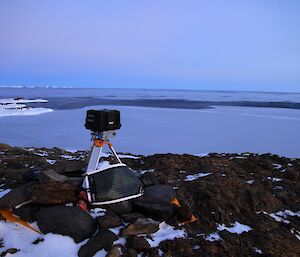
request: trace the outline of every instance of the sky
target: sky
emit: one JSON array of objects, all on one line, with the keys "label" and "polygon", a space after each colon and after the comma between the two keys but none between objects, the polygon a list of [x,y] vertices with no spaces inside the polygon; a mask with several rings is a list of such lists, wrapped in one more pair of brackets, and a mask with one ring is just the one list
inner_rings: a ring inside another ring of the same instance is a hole
[{"label": "sky", "polygon": [[124,1],[80,0],[0,0],[0,86],[46,86],[120,88],[148,88],[265,91],[300,92],[300,0],[189,0],[185,1],[171,0],[128,0]]}]

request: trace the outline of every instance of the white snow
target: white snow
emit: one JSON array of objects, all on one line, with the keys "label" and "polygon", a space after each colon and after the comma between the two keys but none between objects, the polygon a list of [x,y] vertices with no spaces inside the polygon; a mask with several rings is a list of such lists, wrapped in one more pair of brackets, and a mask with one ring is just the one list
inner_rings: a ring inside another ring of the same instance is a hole
[{"label": "white snow", "polygon": [[173,227],[164,222],[161,222],[159,226],[159,230],[155,233],[151,234],[152,239],[146,237],[145,239],[147,240],[151,247],[157,247],[160,243],[161,242],[167,240],[172,240],[176,238],[181,238],[186,237],[186,233],[184,230],[176,229]]},{"label": "white snow", "polygon": [[300,231],[299,231],[294,228],[293,228],[290,230],[292,234],[296,236],[297,239],[300,240]]},{"label": "white snow", "polygon": [[262,212],[256,212],[259,213],[257,214],[262,213],[271,217],[276,221],[278,222],[282,222],[288,224],[290,223],[290,221],[286,219],[290,216],[294,217],[292,216],[300,217],[300,211],[294,212],[290,210],[285,210],[283,211],[279,211],[275,213],[268,213],[264,211]]},{"label": "white snow", "polygon": [[106,209],[98,208],[92,208],[94,209],[90,209],[89,214],[90,212],[90,215],[94,218],[101,216],[104,216],[106,211]]},{"label": "white snow", "polygon": [[46,159],[47,162],[52,165],[55,164],[56,160]]},{"label": "white snow", "polygon": [[253,247],[254,251],[259,254],[262,254],[262,250],[256,247]]},{"label": "white snow", "polygon": [[149,169],[151,170],[147,170],[137,171],[142,175],[149,172],[155,172],[155,169]]},{"label": "white snow", "polygon": [[274,163],[273,165],[274,169],[277,169],[278,170],[282,168],[282,165],[280,164]]},{"label": "white snow", "polygon": [[256,181],[254,180],[247,180],[246,182],[251,185],[252,184]]},{"label": "white snow", "polygon": [[140,159],[140,157],[131,155],[118,154],[119,158],[123,158],[136,159]]},{"label": "white snow", "polygon": [[186,176],[185,181],[191,181],[207,176],[213,173],[196,173],[198,174],[190,175]]},{"label": "white snow", "polygon": [[1,198],[7,194],[12,190],[10,189],[4,189],[6,190],[0,189],[0,198]]},{"label": "white snow", "polygon": [[247,232],[251,230],[252,230],[252,228],[246,225],[242,224],[238,222],[234,222],[236,223],[230,224],[232,225],[228,227],[223,224],[218,224],[217,230],[218,229],[220,231],[226,230],[231,233],[241,234],[245,232]]},{"label": "white snow", "polygon": [[213,242],[213,241],[217,241],[221,240],[221,239],[220,235],[216,232],[210,234],[206,236],[205,235],[205,240]]},{"label": "white snow", "polygon": [[273,182],[279,182],[283,180],[281,178],[273,177],[267,177],[267,179],[271,180]]}]

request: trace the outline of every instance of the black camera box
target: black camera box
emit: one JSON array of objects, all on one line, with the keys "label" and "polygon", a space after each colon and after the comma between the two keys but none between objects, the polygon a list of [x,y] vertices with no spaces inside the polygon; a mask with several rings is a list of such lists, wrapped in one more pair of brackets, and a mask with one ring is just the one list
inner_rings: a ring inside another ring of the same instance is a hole
[{"label": "black camera box", "polygon": [[95,132],[100,132],[112,130],[120,129],[121,125],[120,120],[120,111],[116,110],[109,110],[105,109],[101,110],[88,110],[87,113],[85,123],[85,128]]}]

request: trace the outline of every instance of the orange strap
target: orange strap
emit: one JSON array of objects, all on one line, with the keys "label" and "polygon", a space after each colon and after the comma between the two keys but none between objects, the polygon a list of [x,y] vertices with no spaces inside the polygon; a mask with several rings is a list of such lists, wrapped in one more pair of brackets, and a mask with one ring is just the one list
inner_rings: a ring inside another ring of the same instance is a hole
[{"label": "orange strap", "polygon": [[112,144],[110,142],[102,140],[103,139],[95,139],[94,142],[94,146],[98,147],[102,147],[106,144],[110,147],[112,147]]},{"label": "orange strap", "polygon": [[13,215],[11,211],[7,210],[0,209],[0,213],[2,217],[4,217],[6,221],[19,223],[20,224],[38,233],[42,233],[41,232],[32,227],[25,221],[19,218],[14,215]]},{"label": "orange strap", "polygon": [[[197,219],[195,215],[192,215],[191,219],[187,221],[181,222],[180,225],[183,225],[197,221]],[[170,203],[175,205],[180,208],[181,206],[181,205],[177,198],[176,197],[170,201]]]}]

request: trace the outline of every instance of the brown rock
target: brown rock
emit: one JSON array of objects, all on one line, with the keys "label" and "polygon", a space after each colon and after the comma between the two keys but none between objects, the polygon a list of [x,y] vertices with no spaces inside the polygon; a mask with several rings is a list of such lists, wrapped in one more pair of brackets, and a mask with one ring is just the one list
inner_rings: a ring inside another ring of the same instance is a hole
[{"label": "brown rock", "polygon": [[96,218],[97,224],[98,222],[99,227],[104,228],[112,228],[120,226],[122,224],[121,220],[118,215],[116,215],[113,211],[107,210],[104,216],[99,216]]},{"label": "brown rock", "polygon": [[126,239],[126,247],[135,249],[135,250],[139,252],[142,251],[146,251],[150,249],[151,247],[147,240],[143,237],[139,236],[141,237],[133,236],[135,237],[130,237]]},{"label": "brown rock", "polygon": [[153,220],[149,218],[140,218],[134,223],[129,225],[124,229],[122,230],[121,235],[126,237],[127,236],[132,236],[144,234],[150,234],[154,233],[159,230],[159,222]]}]

